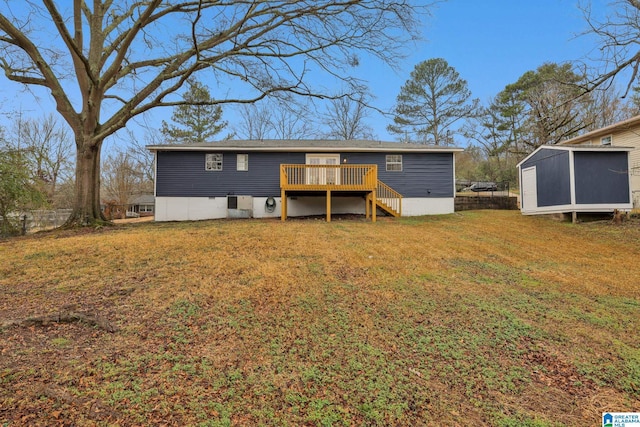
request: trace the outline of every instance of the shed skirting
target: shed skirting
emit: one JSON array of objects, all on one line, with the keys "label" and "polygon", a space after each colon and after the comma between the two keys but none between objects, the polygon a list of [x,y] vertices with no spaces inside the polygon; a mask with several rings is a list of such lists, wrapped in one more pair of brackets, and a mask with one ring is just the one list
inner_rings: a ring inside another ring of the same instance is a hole
[{"label": "shed skirting", "polygon": [[[156,197],[156,204],[155,221],[175,221],[217,219],[228,218],[228,212],[227,197]],[[402,198],[402,216],[413,216],[447,214],[454,212],[454,198]],[[288,217],[319,215],[326,215],[326,202],[324,197],[303,197],[288,198],[288,213]],[[332,214],[365,214],[365,205],[363,197],[332,197]],[[253,197],[253,208],[252,217],[257,218],[279,218],[281,214],[281,197],[274,197],[277,205],[272,212],[268,212],[265,208],[267,197]]]},{"label": "shed skirting", "polygon": [[587,213],[604,212],[602,213],[612,212],[615,210],[626,211],[630,211],[633,207],[631,203],[626,203],[612,204],[609,203],[605,204],[597,204],[557,205],[546,207],[539,207],[529,211],[523,210],[520,212],[524,215],[549,214],[568,213],[574,212],[581,213]]}]

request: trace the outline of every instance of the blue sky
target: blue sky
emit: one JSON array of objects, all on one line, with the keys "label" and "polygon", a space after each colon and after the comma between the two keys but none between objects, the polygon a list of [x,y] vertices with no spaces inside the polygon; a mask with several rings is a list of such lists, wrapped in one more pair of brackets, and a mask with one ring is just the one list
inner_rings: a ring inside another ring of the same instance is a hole
[{"label": "blue sky", "polygon": [[[370,87],[376,95],[381,107],[391,108],[400,89],[417,63],[432,58],[444,58],[467,81],[473,97],[485,104],[507,85],[514,82],[527,71],[534,70],[545,62],[561,62],[586,59],[596,45],[593,38],[586,36],[576,37],[586,29],[586,23],[576,0],[450,0],[435,7],[431,18],[426,22],[423,33],[425,40],[416,45],[415,53],[403,61],[403,69],[399,74],[389,70],[372,77]],[[393,140],[394,136],[387,133],[379,121],[375,128],[380,138]],[[602,1],[595,0],[600,6],[594,5],[594,11],[603,12]]]},{"label": "blue sky", "polygon": [[[514,82],[526,71],[535,69],[545,62],[560,62],[583,59],[596,47],[595,41],[588,37],[576,37],[586,29],[586,23],[578,6],[578,0],[451,0],[437,4],[432,10],[432,16],[424,21],[423,32],[424,40],[418,43],[411,49],[413,53],[399,64],[399,70],[393,70],[383,64],[364,61],[357,72],[359,76],[368,80],[370,89],[376,98],[375,103],[378,108],[390,110],[400,89],[417,63],[432,58],[444,58],[467,81],[473,97],[485,103],[507,85]],[[3,105],[0,109],[0,124],[8,125],[7,114],[22,110],[24,116],[43,116],[54,108],[46,92],[39,91],[37,100],[18,86],[0,77],[0,101]],[[372,113],[368,121],[379,140],[396,140],[385,130],[391,119]],[[170,118],[171,110],[166,109],[154,112],[148,121],[156,123]],[[226,107],[224,118],[232,124],[237,120],[230,107]],[[595,12],[603,12],[604,0],[593,0]],[[463,147],[467,144],[458,138],[455,142]]]}]

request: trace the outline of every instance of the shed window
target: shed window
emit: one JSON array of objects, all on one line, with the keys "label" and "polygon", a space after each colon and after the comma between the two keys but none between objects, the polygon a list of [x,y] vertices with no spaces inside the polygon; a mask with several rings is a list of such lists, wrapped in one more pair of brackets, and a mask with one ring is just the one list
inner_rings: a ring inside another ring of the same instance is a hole
[{"label": "shed window", "polygon": [[248,154],[238,154],[237,157],[237,171],[248,171]]},{"label": "shed window", "polygon": [[386,155],[386,171],[402,171],[402,155]]},{"label": "shed window", "polygon": [[603,145],[608,146],[612,144],[612,136],[610,135],[601,138],[601,145]]},{"label": "shed window", "polygon": [[223,167],[223,155],[220,153],[207,153],[205,157],[205,171],[222,171]]}]

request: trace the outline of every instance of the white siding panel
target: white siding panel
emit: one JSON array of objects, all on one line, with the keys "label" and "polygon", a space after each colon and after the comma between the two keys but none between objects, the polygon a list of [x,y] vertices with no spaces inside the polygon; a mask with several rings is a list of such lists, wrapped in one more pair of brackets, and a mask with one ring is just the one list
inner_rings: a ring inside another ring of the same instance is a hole
[{"label": "white siding panel", "polygon": [[632,147],[635,149],[629,153],[629,163],[631,168],[630,175],[630,183],[633,201],[634,203],[634,208],[640,208],[640,125],[633,128],[618,132],[613,134],[613,141],[611,145],[625,147]]},{"label": "white siding panel", "polygon": [[430,215],[449,214],[454,213],[455,202],[453,197],[451,198],[402,198],[402,216],[415,216]]},{"label": "white siding panel", "polygon": [[206,197],[156,197],[156,208],[155,221],[174,221],[197,220],[226,218],[227,214],[227,197],[210,198]]},{"label": "white siding panel", "polygon": [[[176,221],[218,219],[227,218],[227,197],[210,198],[204,197],[156,197],[156,207],[155,220],[160,222],[167,221]],[[404,198],[402,202],[402,216],[412,216],[449,214],[454,212],[454,198]],[[288,216],[294,217],[299,216],[326,215],[326,197],[298,197],[288,200]],[[332,197],[332,214],[365,214],[365,202],[363,197]],[[276,197],[276,209],[270,213],[265,210],[266,197],[253,197],[253,215],[257,218],[279,218],[281,214],[281,198]]]}]

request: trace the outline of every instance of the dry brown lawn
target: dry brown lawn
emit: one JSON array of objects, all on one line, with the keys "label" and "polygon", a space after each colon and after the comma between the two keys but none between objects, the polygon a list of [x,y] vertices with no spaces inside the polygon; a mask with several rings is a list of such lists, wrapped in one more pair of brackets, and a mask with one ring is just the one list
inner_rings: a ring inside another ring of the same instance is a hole
[{"label": "dry brown lawn", "polygon": [[94,230],[49,232],[0,242],[0,425],[176,425],[307,426],[398,425],[576,426],[599,425],[602,411],[640,411],[640,226],[637,219],[618,226],[606,221],[574,225],[512,212],[480,211],[444,216],[379,220],[374,224],[360,220],[252,220],[126,224]]}]

